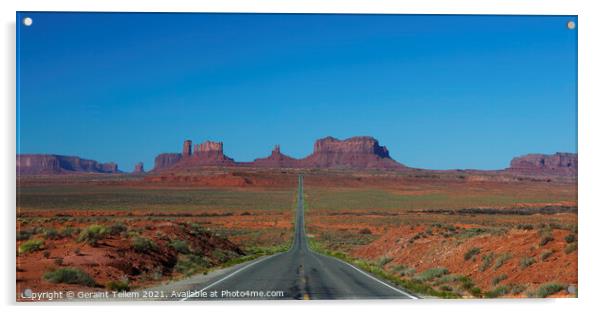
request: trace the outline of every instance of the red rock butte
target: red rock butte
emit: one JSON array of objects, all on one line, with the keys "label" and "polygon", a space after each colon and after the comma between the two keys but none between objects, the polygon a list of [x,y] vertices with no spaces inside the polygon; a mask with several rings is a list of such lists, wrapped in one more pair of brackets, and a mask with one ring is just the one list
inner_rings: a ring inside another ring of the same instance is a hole
[{"label": "red rock butte", "polygon": [[[385,146],[381,146],[375,138],[367,136],[359,136],[341,140],[331,137],[320,138],[315,142],[312,154],[300,159],[293,158],[282,153],[279,145],[276,145],[269,156],[255,159],[251,162],[238,162],[224,154],[224,146],[222,142],[207,141],[194,145],[191,140],[184,140],[181,153],[163,153],[155,156],[153,172],[160,172],[166,170],[182,170],[186,171],[200,167],[239,167],[262,168],[327,169],[377,170],[388,170],[399,171],[411,169],[391,158],[388,150]],[[67,156],[48,154],[18,154],[16,166],[18,175],[46,175],[80,173],[121,173],[115,162],[103,163],[74,156]],[[578,172],[578,159],[577,154],[569,153],[557,153],[552,155],[538,154],[529,154],[512,159],[510,167],[499,171],[491,171],[469,170],[474,173],[489,173],[493,174],[502,172],[513,175],[542,176],[557,176],[576,177]],[[139,174],[146,173],[142,163],[137,163],[132,173]],[[437,172],[447,172],[456,170],[437,170]]]},{"label": "red rock butte", "polygon": [[43,154],[19,154],[16,161],[17,174],[22,175],[55,174],[62,174],[82,172],[87,173],[119,173],[118,165],[112,162],[106,163],[100,163],[96,161],[82,158],[75,156],[70,156]]},{"label": "red rock butte", "polygon": [[363,136],[340,140],[332,137],[328,137],[315,141],[313,154],[301,159],[296,159],[282,153],[278,144],[268,157],[256,159],[252,162],[237,162],[223,153],[223,143],[208,141],[194,145],[194,151],[189,154],[190,140],[184,142],[183,154],[171,153],[160,154],[155,159],[155,167],[152,171],[159,171],[167,169],[179,169],[197,166],[233,166],[267,168],[328,168],[351,169],[402,169],[407,168],[391,158],[386,147],[380,146],[377,140],[371,137]]}]

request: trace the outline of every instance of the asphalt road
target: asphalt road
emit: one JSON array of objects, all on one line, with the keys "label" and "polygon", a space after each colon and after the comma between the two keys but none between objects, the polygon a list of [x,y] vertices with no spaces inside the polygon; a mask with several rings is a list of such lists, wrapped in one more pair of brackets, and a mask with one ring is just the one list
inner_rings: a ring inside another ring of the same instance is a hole
[{"label": "asphalt road", "polygon": [[341,260],[312,251],[308,246],[304,225],[303,177],[299,176],[299,189],[296,213],[295,235],[293,244],[289,251],[257,260],[227,272],[209,282],[191,286],[193,293],[181,299],[183,301],[231,299],[383,299],[415,299],[416,297],[374,277],[367,273]]}]

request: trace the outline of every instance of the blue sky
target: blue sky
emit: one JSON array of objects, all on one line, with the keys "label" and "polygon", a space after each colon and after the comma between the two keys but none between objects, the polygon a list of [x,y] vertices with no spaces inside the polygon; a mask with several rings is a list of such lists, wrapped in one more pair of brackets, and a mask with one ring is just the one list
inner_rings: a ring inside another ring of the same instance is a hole
[{"label": "blue sky", "polygon": [[284,153],[299,158],[311,154],[314,140],[327,136],[342,138],[369,134],[388,147],[394,159],[409,166],[434,169],[498,169],[506,167],[513,156],[529,153],[577,152],[577,31],[565,27],[572,16],[472,16],[202,14],[18,13],[17,21],[28,15],[34,22],[29,28],[18,23],[18,67],[17,152],[22,153],[50,153],[81,156],[103,162],[114,161],[127,172],[140,160],[150,170],[155,155],[162,152],[179,152],[183,141],[223,140],[225,153],[241,162],[268,155],[274,144],[280,144]]}]

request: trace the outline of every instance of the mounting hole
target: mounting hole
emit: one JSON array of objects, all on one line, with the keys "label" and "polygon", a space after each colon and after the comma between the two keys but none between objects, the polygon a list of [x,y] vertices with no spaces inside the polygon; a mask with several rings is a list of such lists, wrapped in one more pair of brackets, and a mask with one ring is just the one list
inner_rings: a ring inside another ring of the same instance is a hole
[{"label": "mounting hole", "polygon": [[571,29],[575,29],[576,25],[574,21],[571,21],[567,22],[567,28],[573,30]]},{"label": "mounting hole", "polygon": [[24,19],[23,17],[22,23],[26,26],[31,26],[33,24],[33,20],[29,17],[25,17]]}]

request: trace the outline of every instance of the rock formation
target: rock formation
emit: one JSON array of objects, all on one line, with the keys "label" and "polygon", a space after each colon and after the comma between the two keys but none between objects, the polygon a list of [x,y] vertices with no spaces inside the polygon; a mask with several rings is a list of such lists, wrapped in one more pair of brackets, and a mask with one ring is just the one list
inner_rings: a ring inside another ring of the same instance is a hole
[{"label": "rock formation", "polygon": [[154,166],[154,170],[163,170],[171,167],[177,163],[182,159],[182,155],[177,153],[163,153],[155,157]]},{"label": "rock formation", "polygon": [[190,140],[185,140],[183,146],[182,155],[183,157],[187,157],[191,156],[192,148],[192,141]]},{"label": "rock formation", "polygon": [[578,158],[577,154],[571,153],[556,153],[551,155],[537,154],[530,154],[518,157],[512,159],[510,166],[506,171],[517,173],[533,175],[541,174],[542,175],[576,175],[578,170]]},{"label": "rock formation", "polygon": [[254,161],[248,165],[254,167],[271,168],[296,168],[300,166],[299,160],[293,158],[288,156],[281,153],[279,145],[276,145],[272,151],[271,155],[265,158],[259,158],[254,160]]},{"label": "rock formation", "polygon": [[386,147],[380,146],[377,140],[371,137],[353,137],[342,141],[332,137],[327,137],[316,141],[313,154],[300,160],[293,158],[281,153],[279,144],[275,146],[270,156],[256,159],[252,162],[236,162],[224,154],[222,142],[207,141],[203,143],[194,145],[194,149],[189,159],[185,157],[192,143],[188,140],[184,142],[182,154],[162,154],[156,157],[154,172],[166,169],[183,169],[200,166],[233,166],[267,168],[328,168],[351,169],[403,169],[407,167],[391,159]]},{"label": "rock formation", "polygon": [[19,154],[16,161],[17,174],[22,175],[60,174],[76,173],[80,172],[93,173],[116,173],[120,172],[116,163],[100,163],[96,161],[82,158],[75,156],[70,156],[43,154]]},{"label": "rock formation", "polygon": [[144,168],[143,162],[139,162],[135,164],[134,169],[132,173],[136,174],[140,174],[145,173]]},{"label": "rock formation", "polygon": [[[325,168],[329,169],[384,170],[400,170],[409,169],[404,165],[392,159],[387,148],[381,145],[374,137],[360,136],[341,140],[331,137],[320,138],[315,142],[313,154],[301,159],[296,159],[282,153],[279,145],[276,145],[268,157],[255,159],[251,162],[237,162],[224,154],[222,142],[207,141],[193,146],[190,140],[184,141],[182,154],[174,153],[159,154],[155,159],[155,167],[152,171],[159,171],[167,169],[177,170],[192,169],[196,167],[215,166],[269,168],[295,168],[304,169]],[[513,174],[530,175],[573,176],[577,174],[577,155],[568,153],[558,153],[553,155],[532,154],[515,158],[512,160],[510,168],[505,169],[504,172]],[[194,151],[189,152],[192,146]]]},{"label": "rock formation", "polygon": [[400,169],[406,167],[390,158],[387,148],[379,145],[378,141],[371,137],[363,136],[361,137],[353,137],[342,141],[332,137],[327,137],[316,141],[314,145],[314,152],[309,156],[301,160],[301,164],[305,167],[316,168],[342,168],[365,169]]}]

